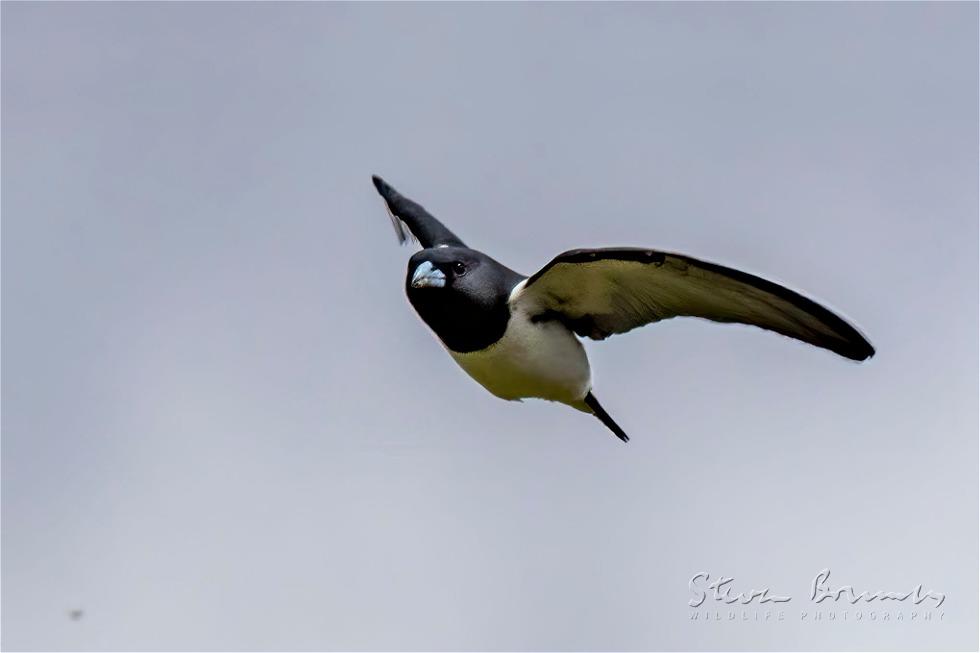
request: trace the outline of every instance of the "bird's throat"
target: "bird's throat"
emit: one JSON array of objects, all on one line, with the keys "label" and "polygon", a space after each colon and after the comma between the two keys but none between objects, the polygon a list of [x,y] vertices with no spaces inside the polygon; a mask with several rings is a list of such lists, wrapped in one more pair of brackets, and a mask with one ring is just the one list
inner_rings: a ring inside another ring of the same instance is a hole
[{"label": "bird's throat", "polygon": [[486,306],[470,301],[467,297],[448,292],[442,289],[424,288],[420,289],[409,289],[408,296],[409,300],[421,318],[450,350],[462,353],[483,350],[498,341],[505,331],[510,317],[510,311],[506,303]]}]

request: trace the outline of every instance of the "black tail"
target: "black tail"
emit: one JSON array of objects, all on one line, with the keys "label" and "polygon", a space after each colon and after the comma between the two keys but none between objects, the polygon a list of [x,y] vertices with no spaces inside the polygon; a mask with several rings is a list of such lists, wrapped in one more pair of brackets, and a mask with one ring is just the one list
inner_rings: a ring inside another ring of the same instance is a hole
[{"label": "black tail", "polygon": [[611,417],[603,408],[598,401],[590,391],[584,399],[585,404],[590,408],[598,419],[618,437],[625,443],[629,441],[629,437],[623,430]]}]

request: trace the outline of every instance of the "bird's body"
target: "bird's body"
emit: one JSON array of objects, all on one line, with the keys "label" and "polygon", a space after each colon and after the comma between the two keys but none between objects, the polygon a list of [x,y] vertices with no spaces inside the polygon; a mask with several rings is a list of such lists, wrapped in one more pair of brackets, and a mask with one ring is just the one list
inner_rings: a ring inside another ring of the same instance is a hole
[{"label": "bird's body", "polygon": [[[449,352],[453,359],[475,380],[496,396],[508,400],[520,400],[524,398],[539,398],[562,403],[584,410],[583,400],[591,388],[591,371],[584,347],[574,334],[558,320],[536,320],[520,305],[511,304],[509,321],[504,335],[496,342],[482,349],[470,352]],[[510,296],[519,295],[524,282],[520,282]]]},{"label": "bird's body", "polygon": [[503,399],[539,398],[562,403],[596,416],[623,441],[630,439],[593,396],[589,361],[578,336],[599,340],[649,323],[678,316],[693,316],[723,322],[750,324],[786,335],[858,361],[870,357],[875,351],[863,336],[834,313],[793,291],[752,275],[682,255],[637,248],[582,249],[562,253],[531,277],[522,276],[483,253],[470,248],[417,203],[404,197],[376,176],[373,183],[384,199],[399,238],[404,242],[410,232],[424,247],[409,260],[405,289],[410,302],[460,367],[491,393]]}]

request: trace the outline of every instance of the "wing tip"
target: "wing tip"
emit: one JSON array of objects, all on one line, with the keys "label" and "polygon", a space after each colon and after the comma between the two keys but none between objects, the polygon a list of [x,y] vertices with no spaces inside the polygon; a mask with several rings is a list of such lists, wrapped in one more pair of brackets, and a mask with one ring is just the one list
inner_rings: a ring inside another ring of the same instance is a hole
[{"label": "wing tip", "polygon": [[858,362],[868,360],[876,354],[875,348],[865,336],[855,327],[840,316],[826,308],[814,303],[824,314],[824,323],[831,327],[834,333],[829,342],[825,340],[811,343],[832,351],[845,358]]},{"label": "wing tip", "polygon": [[792,336],[814,346],[830,351],[842,357],[857,362],[861,362],[871,358],[877,353],[870,341],[854,327],[835,314],[824,308],[834,318],[836,324],[828,325],[835,327],[834,333],[812,338],[800,338],[796,336]]},{"label": "wing tip", "polygon": [[382,178],[378,175],[372,174],[371,178],[373,184],[379,193],[383,194],[392,187]]},{"label": "wing tip", "polygon": [[401,197],[399,193],[379,175],[372,175],[371,177],[373,185],[374,185],[377,191],[383,198],[387,205]]},{"label": "wing tip", "polygon": [[866,339],[860,336],[860,340],[850,341],[847,348],[842,351],[837,351],[842,355],[852,360],[859,362],[867,360],[871,358],[877,353],[873,345]]},{"label": "wing tip", "polygon": [[398,193],[382,178],[374,173],[371,177],[373,185],[381,196],[395,232],[399,245],[405,245],[413,236],[409,231],[406,224],[396,215],[391,206],[391,201],[397,197]]}]

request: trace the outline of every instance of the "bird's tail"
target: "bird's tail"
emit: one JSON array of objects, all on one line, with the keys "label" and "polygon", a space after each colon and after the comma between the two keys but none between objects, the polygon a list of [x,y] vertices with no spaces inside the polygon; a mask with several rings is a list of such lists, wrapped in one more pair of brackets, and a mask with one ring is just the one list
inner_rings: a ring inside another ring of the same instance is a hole
[{"label": "bird's tail", "polygon": [[598,419],[618,437],[625,443],[629,441],[629,437],[623,430],[602,407],[591,391],[584,397],[584,403]]}]

